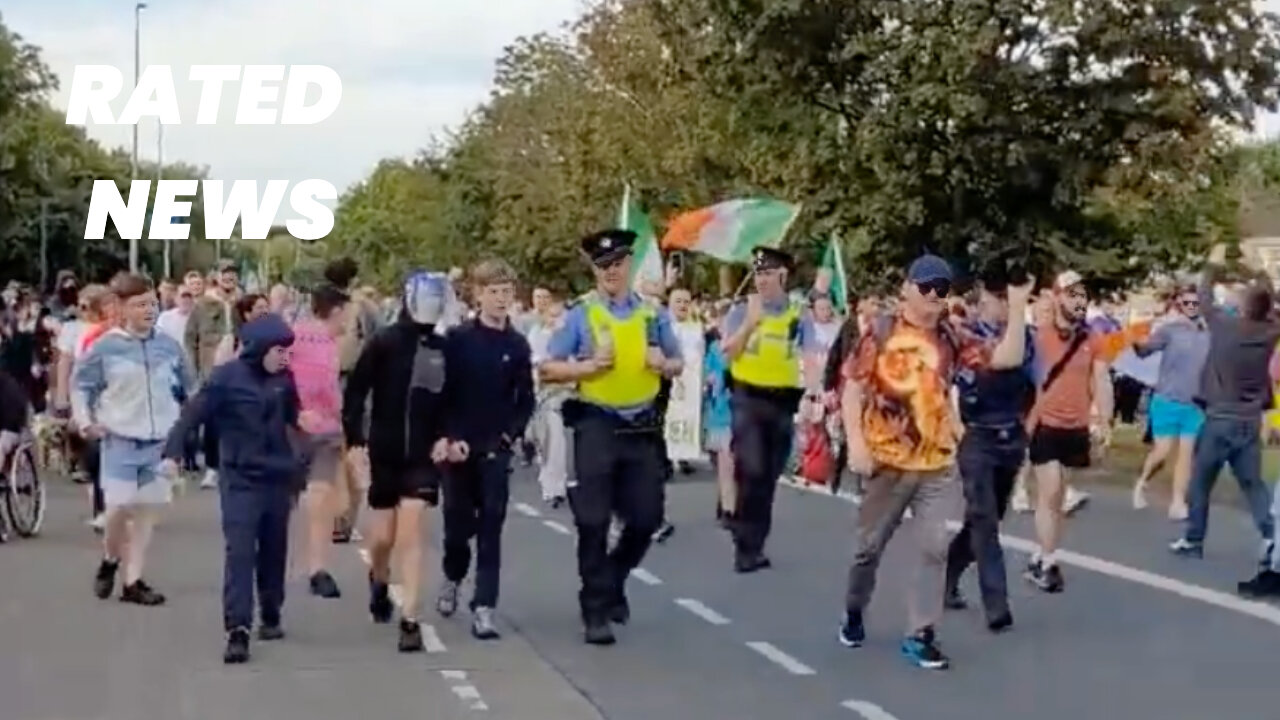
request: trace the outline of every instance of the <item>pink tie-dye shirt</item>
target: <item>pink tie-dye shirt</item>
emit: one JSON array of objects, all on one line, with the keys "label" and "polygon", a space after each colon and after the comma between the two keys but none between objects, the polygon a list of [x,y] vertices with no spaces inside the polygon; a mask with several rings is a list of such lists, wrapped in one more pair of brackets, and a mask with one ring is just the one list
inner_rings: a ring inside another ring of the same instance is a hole
[{"label": "pink tie-dye shirt", "polygon": [[298,322],[293,328],[295,339],[291,352],[290,364],[298,394],[301,412],[313,417],[314,421],[303,425],[302,430],[314,435],[328,435],[341,433],[341,393],[339,381],[339,349],[337,341],[322,321],[309,320]]}]

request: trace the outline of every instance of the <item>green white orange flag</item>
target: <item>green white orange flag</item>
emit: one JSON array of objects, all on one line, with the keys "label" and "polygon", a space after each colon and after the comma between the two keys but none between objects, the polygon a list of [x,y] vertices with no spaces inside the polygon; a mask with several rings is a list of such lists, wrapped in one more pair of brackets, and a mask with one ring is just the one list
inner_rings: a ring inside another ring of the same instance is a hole
[{"label": "green white orange flag", "polygon": [[638,289],[642,282],[654,282],[661,286],[664,276],[662,257],[658,248],[656,234],[647,215],[632,197],[629,183],[625,188],[617,221],[617,228],[633,231],[637,236],[633,249],[630,284],[633,289]]},{"label": "green white orange flag", "polygon": [[661,248],[668,251],[677,250],[697,252],[728,262],[739,263],[748,261],[752,250],[761,246],[777,248],[800,211],[800,206],[768,198],[731,200],[676,216],[661,241]]},{"label": "green white orange flag", "polygon": [[847,277],[844,266],[841,247],[838,238],[832,237],[826,247],[819,269],[819,275],[818,280],[815,284],[815,289],[829,294],[836,309],[842,311],[846,311],[848,307],[848,296]]}]

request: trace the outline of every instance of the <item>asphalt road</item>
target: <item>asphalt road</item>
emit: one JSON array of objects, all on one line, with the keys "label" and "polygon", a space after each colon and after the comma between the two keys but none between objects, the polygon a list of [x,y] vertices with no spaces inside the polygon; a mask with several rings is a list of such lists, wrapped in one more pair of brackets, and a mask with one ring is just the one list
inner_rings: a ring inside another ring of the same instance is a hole
[{"label": "asphalt road", "polygon": [[[1018,580],[1031,521],[1019,516],[1008,523],[1014,631],[997,637],[985,631],[979,609],[948,614],[939,632],[954,668],[945,674],[915,669],[898,657],[897,645],[904,620],[900,542],[891,543],[868,619],[868,643],[855,651],[835,642],[850,548],[852,504],[820,493],[780,490],[769,549],[775,568],[749,577],[732,574],[729,537],[713,523],[713,485],[702,479],[671,485],[668,511],[678,531],[666,545],[655,546],[630,585],[633,618],[613,648],[587,647],[579,639],[571,516],[545,507],[525,472],[517,472],[506,534],[501,608],[505,639],[483,646],[467,636],[465,613],[449,621],[428,614],[440,651],[409,658],[396,654],[392,629],[369,625],[364,608],[363,564],[354,547],[339,548],[335,573],[347,594],[335,602],[304,596],[302,580],[294,580],[286,610],[287,640],[256,648],[255,662],[242,668],[222,667],[218,587],[221,557],[214,496],[209,492],[182,497],[157,535],[151,581],[171,596],[164,609],[140,609],[94,599],[89,590],[96,556],[93,536],[81,525],[82,499],[69,487],[57,490],[44,537],[0,547],[0,718],[7,720],[171,720],[177,718],[508,718],[526,720],[838,719],[912,720],[1115,717],[1203,720],[1207,718],[1280,719],[1274,650],[1280,637],[1280,608],[1233,599],[1234,582],[1251,572],[1256,545],[1247,519],[1235,510],[1216,508],[1204,562],[1170,557],[1163,546],[1177,530],[1155,510],[1135,515],[1121,494],[1103,493],[1069,524],[1065,594],[1042,596]],[[434,588],[439,555],[427,556]]]}]

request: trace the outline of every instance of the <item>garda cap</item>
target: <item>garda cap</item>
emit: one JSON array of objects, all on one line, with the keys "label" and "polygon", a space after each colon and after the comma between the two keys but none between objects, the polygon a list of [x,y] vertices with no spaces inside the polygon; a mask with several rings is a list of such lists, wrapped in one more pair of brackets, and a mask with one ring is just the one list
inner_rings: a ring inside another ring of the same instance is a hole
[{"label": "garda cap", "polygon": [[631,254],[632,247],[637,237],[636,233],[622,229],[610,229],[588,235],[581,240],[581,247],[583,252],[596,267],[605,267]]},{"label": "garda cap", "polygon": [[786,269],[790,271],[794,268],[794,262],[790,254],[774,248],[764,247],[757,247],[752,252],[752,267],[756,272],[779,269]]}]

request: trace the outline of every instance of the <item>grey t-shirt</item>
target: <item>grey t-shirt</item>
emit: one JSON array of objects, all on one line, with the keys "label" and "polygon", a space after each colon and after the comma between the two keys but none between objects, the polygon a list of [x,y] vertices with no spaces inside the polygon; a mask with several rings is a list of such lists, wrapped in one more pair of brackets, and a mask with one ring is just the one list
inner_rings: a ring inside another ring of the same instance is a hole
[{"label": "grey t-shirt", "polygon": [[1274,320],[1252,321],[1213,306],[1212,284],[1202,282],[1199,293],[1202,307],[1209,325],[1210,346],[1202,377],[1200,398],[1204,401],[1207,416],[1260,420],[1262,412],[1271,406],[1272,386],[1269,371],[1270,360],[1280,338],[1280,324]]},{"label": "grey t-shirt", "polygon": [[1210,346],[1210,335],[1204,323],[1181,317],[1160,325],[1152,334],[1149,340],[1142,344],[1139,355],[1145,356],[1155,352],[1162,352],[1157,382],[1153,391],[1157,394],[1177,402],[1190,403],[1199,395],[1202,375]]}]

